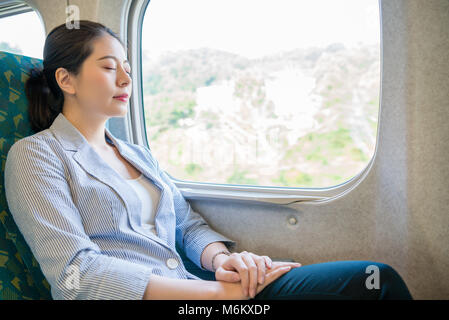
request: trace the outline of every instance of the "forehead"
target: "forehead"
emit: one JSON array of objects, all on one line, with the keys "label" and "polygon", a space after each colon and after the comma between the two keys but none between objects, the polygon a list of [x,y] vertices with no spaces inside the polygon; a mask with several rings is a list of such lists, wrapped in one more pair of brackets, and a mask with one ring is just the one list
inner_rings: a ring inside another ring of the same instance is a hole
[{"label": "forehead", "polygon": [[[105,34],[99,38],[94,41],[92,46],[93,50],[91,57],[96,60],[102,57],[107,56],[116,56],[120,63],[126,60],[126,54],[124,49],[121,43],[116,39],[108,34]],[[105,59],[106,62],[109,59]]]}]

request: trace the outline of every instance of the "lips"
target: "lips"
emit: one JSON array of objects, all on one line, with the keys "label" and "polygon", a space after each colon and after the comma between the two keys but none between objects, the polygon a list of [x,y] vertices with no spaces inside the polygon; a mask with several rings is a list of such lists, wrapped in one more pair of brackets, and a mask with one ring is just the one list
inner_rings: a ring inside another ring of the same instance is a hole
[{"label": "lips", "polygon": [[121,95],[115,96],[112,98],[118,99],[118,100],[126,102],[128,99],[128,94],[125,94]]}]

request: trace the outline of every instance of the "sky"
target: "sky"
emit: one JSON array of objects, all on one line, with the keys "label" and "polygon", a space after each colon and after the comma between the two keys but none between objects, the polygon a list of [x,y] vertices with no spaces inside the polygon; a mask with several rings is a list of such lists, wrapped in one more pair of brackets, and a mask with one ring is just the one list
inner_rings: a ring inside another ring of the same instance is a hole
[{"label": "sky", "polygon": [[[379,4],[377,0],[220,0],[151,0],[147,8],[143,25],[142,46],[153,59],[165,51],[173,51],[207,47],[239,54],[248,58],[256,58],[281,51],[314,46],[325,46],[338,41],[350,47],[358,43],[379,43],[380,35]],[[0,42],[5,41],[22,49],[24,55],[42,58],[45,36],[42,24],[36,13],[32,12],[0,19]]]},{"label": "sky", "polygon": [[349,47],[359,43],[379,44],[380,40],[379,0],[221,0],[152,0],[148,5],[143,25],[142,47],[155,57],[165,51],[183,50],[204,47],[219,49],[239,54],[248,58],[255,58],[281,51],[314,46],[325,46],[338,41]]}]

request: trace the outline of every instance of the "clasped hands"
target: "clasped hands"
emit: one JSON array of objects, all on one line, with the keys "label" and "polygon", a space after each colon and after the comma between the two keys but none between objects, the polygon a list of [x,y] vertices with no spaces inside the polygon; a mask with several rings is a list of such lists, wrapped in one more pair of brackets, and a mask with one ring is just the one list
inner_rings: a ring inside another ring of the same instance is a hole
[{"label": "clasped hands", "polygon": [[243,295],[252,298],[266,286],[275,280],[283,274],[291,270],[291,268],[300,267],[301,263],[291,262],[274,262],[267,256],[260,256],[246,251],[238,253],[233,253],[229,256],[224,255],[220,255],[221,259],[217,261],[217,268],[215,272],[216,281],[237,282],[241,281]]}]

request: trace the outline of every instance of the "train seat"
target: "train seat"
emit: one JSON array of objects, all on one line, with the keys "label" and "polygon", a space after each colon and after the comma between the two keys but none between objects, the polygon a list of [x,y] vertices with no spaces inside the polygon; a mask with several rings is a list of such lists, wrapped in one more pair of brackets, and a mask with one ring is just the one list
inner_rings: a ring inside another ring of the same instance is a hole
[{"label": "train seat", "polygon": [[[22,300],[51,299],[50,286],[43,274],[38,263],[17,227],[8,208],[4,188],[4,171],[7,154],[11,146],[17,141],[27,136],[34,134],[29,124],[28,111],[28,104],[24,89],[25,83],[29,76],[29,69],[37,67],[42,68],[42,60],[12,53],[0,51],[0,157],[1,161],[0,180],[0,290],[0,299],[11,300]],[[178,247],[175,247],[183,260],[187,270],[205,280],[215,280],[214,273],[202,270],[186,257],[185,253]]]},{"label": "train seat", "polygon": [[4,170],[7,154],[11,146],[17,141],[33,133],[29,124],[27,109],[28,105],[24,89],[25,82],[29,75],[27,71],[34,67],[41,67],[41,60],[6,52],[0,51],[0,156],[1,160],[0,181],[0,290],[0,299],[10,300],[31,299],[51,299],[50,287],[31,251],[17,227],[9,211],[4,190]]}]

